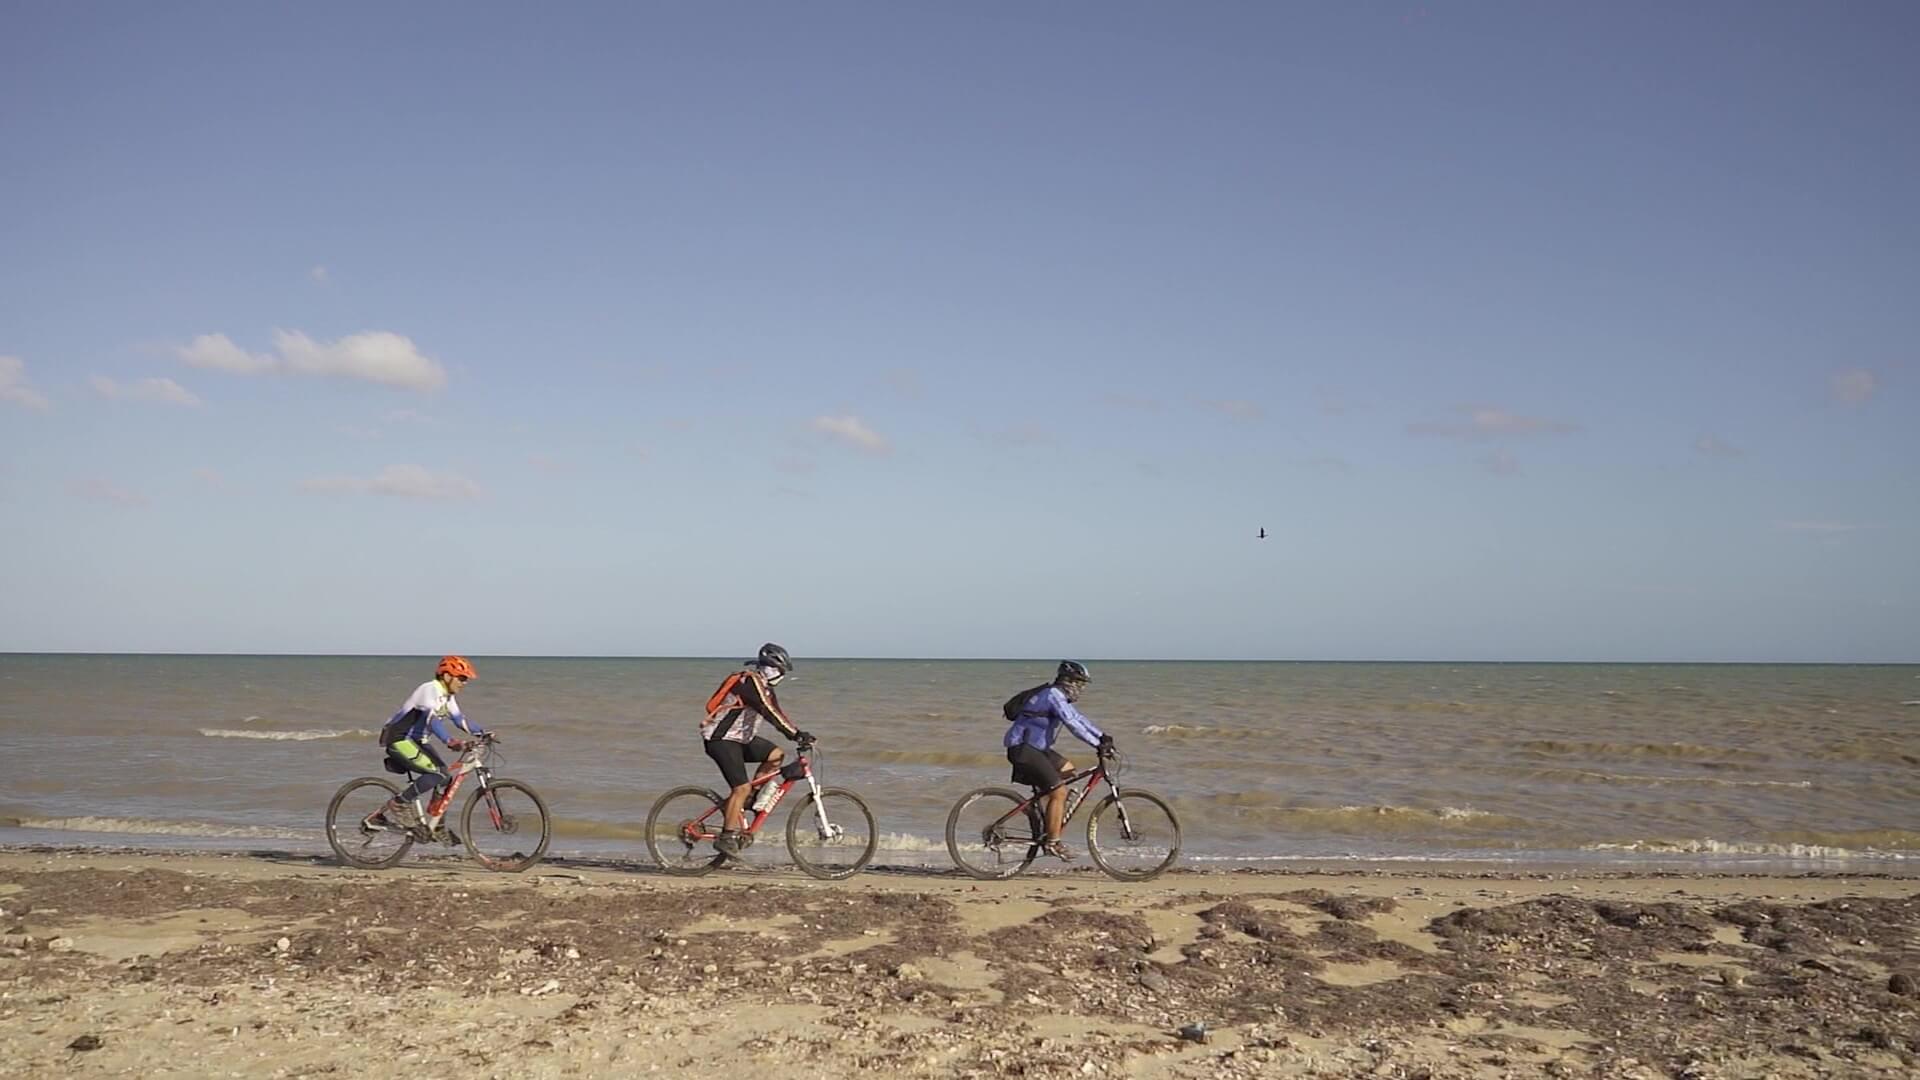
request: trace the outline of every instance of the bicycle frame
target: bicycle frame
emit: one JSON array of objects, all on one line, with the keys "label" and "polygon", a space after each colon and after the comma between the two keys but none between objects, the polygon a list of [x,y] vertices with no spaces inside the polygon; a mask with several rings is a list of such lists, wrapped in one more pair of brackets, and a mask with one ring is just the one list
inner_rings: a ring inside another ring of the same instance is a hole
[{"label": "bicycle frame", "polygon": [[[466,777],[471,774],[476,776],[482,793],[486,792],[491,774],[490,755],[490,743],[478,741],[468,748],[448,771],[451,779],[441,795],[430,801],[430,806],[437,805],[439,810],[438,816],[444,815],[452,803]],[[501,828],[504,822],[496,800],[490,798],[484,800],[491,822],[495,828]]]},{"label": "bicycle frame", "polygon": [[[784,774],[790,766],[753,778],[750,782],[750,788],[757,789],[766,784],[778,782],[776,794],[765,810],[752,810],[752,800],[758,796],[758,790],[749,796],[749,803],[745,812],[745,833],[754,835],[770,817],[789,791],[804,780],[812,795],[818,833],[823,840],[835,839],[844,834],[844,828],[829,821],[823,800],[819,798],[820,785],[813,771],[811,759],[804,753],[797,756],[794,764],[800,766],[800,777],[788,778]],[[716,805],[689,823],[704,839],[710,839],[709,830],[717,834],[717,827],[708,826],[709,819],[724,812],[724,805]]]},{"label": "bicycle frame", "polygon": [[[1133,841],[1136,837],[1126,811],[1122,789],[1108,774],[1105,762],[1100,762],[1089,772],[1078,774],[1064,780],[1061,787],[1068,788],[1067,804],[1062,815],[1062,833],[1088,799],[1096,785],[1104,780],[1112,795],[1123,838]],[[996,829],[1008,820],[1030,812],[1044,815],[1044,807],[1036,807],[1051,793],[1034,789],[1034,794],[1021,802],[995,822],[988,829]],[[1077,792],[1070,789],[1083,778],[1087,781]]]}]

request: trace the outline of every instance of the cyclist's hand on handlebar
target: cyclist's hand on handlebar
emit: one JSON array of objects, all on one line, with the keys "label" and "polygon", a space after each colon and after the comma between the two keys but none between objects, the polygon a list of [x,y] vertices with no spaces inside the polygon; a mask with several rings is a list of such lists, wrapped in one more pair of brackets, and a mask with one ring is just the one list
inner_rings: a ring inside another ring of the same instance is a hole
[{"label": "cyclist's hand on handlebar", "polygon": [[448,748],[456,752],[463,752],[468,749],[470,743],[457,739],[452,739],[447,742]]},{"label": "cyclist's hand on handlebar", "polygon": [[796,732],[795,739],[796,744],[802,749],[807,749],[812,747],[817,741],[813,734],[804,730],[800,730]]},{"label": "cyclist's hand on handlebar", "polygon": [[1110,758],[1118,751],[1114,739],[1109,735],[1102,735],[1096,747],[1097,756],[1101,758]]}]

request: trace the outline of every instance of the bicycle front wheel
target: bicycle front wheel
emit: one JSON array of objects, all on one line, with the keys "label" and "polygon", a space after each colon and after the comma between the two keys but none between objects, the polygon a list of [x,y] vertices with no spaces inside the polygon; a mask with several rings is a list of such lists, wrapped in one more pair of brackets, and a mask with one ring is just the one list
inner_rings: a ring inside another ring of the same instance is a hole
[{"label": "bicycle front wheel", "polygon": [[726,857],[711,847],[724,825],[724,799],[713,791],[695,786],[672,789],[660,797],[649,812],[645,828],[647,848],[655,863],[667,873],[686,876],[704,875],[717,868]]},{"label": "bicycle front wheel", "polygon": [[1129,789],[1122,795],[1109,795],[1100,802],[1089,817],[1086,834],[1087,847],[1095,863],[1110,876],[1125,881],[1143,881],[1156,877],[1172,865],[1179,853],[1182,840],[1179,822],[1170,805],[1158,795],[1143,790]]},{"label": "bicycle front wheel", "polygon": [[[988,787],[969,792],[957,802],[950,813],[946,828],[946,841],[950,855],[960,870],[972,877],[987,880],[1009,878],[1025,870],[1038,856],[1045,829],[1038,806],[1012,789]],[[1021,803],[1028,804],[1022,812]]]},{"label": "bicycle front wheel", "polygon": [[382,818],[375,818],[389,802],[401,795],[399,786],[382,778],[365,777],[346,782],[332,798],[326,812],[326,834],[330,847],[344,864],[363,869],[383,869],[396,865],[414,843],[411,835],[398,823],[388,823]]},{"label": "bicycle front wheel", "polygon": [[878,835],[873,815],[863,799],[851,792],[838,789],[821,788],[816,796],[811,795],[794,808],[787,821],[786,842],[790,854],[803,871],[816,878],[834,880],[850,877],[865,867],[877,849]]},{"label": "bicycle front wheel", "polygon": [[472,856],[489,870],[519,873],[540,861],[550,843],[551,819],[543,799],[528,785],[513,780],[491,781],[484,789],[476,790],[466,803],[461,818],[461,837]]}]

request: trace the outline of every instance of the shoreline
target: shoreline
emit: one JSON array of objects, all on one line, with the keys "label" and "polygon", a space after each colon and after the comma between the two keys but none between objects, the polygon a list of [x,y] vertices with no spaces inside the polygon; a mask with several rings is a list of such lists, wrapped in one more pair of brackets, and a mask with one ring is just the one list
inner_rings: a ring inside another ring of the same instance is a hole
[{"label": "shoreline", "polygon": [[1920,1066],[1920,881],[1862,874],[1431,872],[1429,868],[1175,870],[1149,883],[1119,883],[1091,870],[981,882],[949,872],[883,866],[841,882],[819,882],[781,865],[676,879],[632,860],[556,858],[517,875],[492,874],[459,857],[420,858],[383,873],[340,868],[327,857],[275,850],[173,851],[44,845],[0,848],[0,1076],[131,1074],[147,1076],[460,1076],[693,1075],[1159,1077],[1904,1076]]}]

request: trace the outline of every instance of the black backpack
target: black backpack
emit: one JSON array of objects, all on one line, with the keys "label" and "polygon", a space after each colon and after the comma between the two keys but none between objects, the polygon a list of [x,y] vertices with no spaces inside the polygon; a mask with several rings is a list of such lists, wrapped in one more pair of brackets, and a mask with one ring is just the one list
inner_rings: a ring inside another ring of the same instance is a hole
[{"label": "black backpack", "polygon": [[1003,706],[1003,714],[1007,722],[1014,723],[1026,711],[1025,707],[1027,703],[1034,695],[1051,687],[1053,683],[1049,682],[1020,692],[1007,700]]}]

